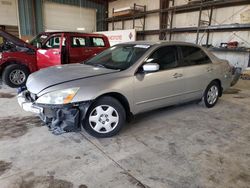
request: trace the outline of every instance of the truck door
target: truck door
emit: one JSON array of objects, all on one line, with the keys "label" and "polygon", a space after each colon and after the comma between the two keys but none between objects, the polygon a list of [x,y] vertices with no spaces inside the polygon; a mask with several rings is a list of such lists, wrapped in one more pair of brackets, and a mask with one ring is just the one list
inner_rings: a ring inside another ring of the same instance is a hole
[{"label": "truck door", "polygon": [[59,65],[61,64],[62,52],[62,47],[66,45],[65,43],[65,39],[64,34],[55,34],[57,35],[53,35],[47,39],[45,43],[43,44],[42,48],[37,50],[37,64],[39,69],[57,65]]},{"label": "truck door", "polygon": [[69,54],[69,62],[72,63],[78,63],[88,59],[89,58],[93,55],[93,53],[91,49],[88,44],[88,38],[86,36],[80,35],[74,35],[76,36],[71,36],[71,42],[69,48],[70,53]]}]

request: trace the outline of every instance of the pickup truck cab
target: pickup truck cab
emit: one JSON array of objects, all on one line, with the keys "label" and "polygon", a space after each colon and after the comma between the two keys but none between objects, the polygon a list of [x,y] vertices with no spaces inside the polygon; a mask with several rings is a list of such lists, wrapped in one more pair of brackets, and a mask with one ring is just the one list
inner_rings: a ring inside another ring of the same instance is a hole
[{"label": "pickup truck cab", "polygon": [[105,35],[99,34],[93,34],[73,32],[45,32],[41,33],[34,38],[29,44],[16,37],[4,31],[0,30],[0,74],[2,75],[2,79],[5,84],[11,87],[19,87],[24,85],[26,81],[29,74],[38,70],[44,68],[57,65],[74,63],[78,63],[86,60],[97,54],[110,47],[108,39]]}]

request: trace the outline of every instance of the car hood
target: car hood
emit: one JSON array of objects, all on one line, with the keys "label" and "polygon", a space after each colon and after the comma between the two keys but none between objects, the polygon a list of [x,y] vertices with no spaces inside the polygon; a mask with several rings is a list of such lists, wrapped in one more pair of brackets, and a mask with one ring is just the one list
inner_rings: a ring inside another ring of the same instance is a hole
[{"label": "car hood", "polygon": [[34,73],[29,76],[26,85],[28,90],[32,93],[37,94],[49,87],[64,83],[81,79],[108,74],[115,72],[118,72],[119,70],[108,69],[104,68],[94,67],[89,65],[79,64],[74,64],[70,65],[56,66],[52,67],[43,69]]},{"label": "car hood", "polygon": [[11,42],[15,45],[22,47],[33,49],[33,50],[36,49],[36,48],[28,43],[27,43],[24,41],[11,34],[6,32],[2,30],[0,30],[0,36],[4,37],[6,39],[10,42]]}]

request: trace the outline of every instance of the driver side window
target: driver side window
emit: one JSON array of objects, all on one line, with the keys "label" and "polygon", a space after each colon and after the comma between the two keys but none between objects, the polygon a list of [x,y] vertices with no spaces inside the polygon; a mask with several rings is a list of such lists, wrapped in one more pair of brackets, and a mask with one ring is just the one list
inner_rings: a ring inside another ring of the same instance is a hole
[{"label": "driver side window", "polygon": [[158,49],[154,52],[150,56],[147,60],[146,62],[149,63],[155,63],[159,64],[160,71],[161,70],[165,70],[174,68],[178,66],[177,52],[177,48],[174,46],[166,46]]}]

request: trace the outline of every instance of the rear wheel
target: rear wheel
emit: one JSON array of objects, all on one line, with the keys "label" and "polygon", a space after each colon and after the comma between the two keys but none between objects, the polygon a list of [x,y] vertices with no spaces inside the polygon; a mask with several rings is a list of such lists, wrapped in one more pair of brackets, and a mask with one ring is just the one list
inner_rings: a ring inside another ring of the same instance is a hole
[{"label": "rear wheel", "polygon": [[125,111],[123,107],[119,101],[114,98],[107,96],[99,98],[93,105],[92,105],[88,111],[85,121],[85,127],[84,127],[88,133],[95,137],[109,137],[113,136],[119,132],[122,127],[125,123]]},{"label": "rear wheel", "polygon": [[5,68],[3,73],[2,76],[3,82],[10,87],[15,88],[25,85],[27,79],[29,74],[29,71],[27,67],[22,65],[14,64],[12,65],[10,65]]},{"label": "rear wheel", "polygon": [[219,97],[220,89],[221,89],[219,83],[215,81],[212,81],[207,87],[204,94],[203,99],[204,103],[207,108],[210,108],[214,106],[217,102]]}]

